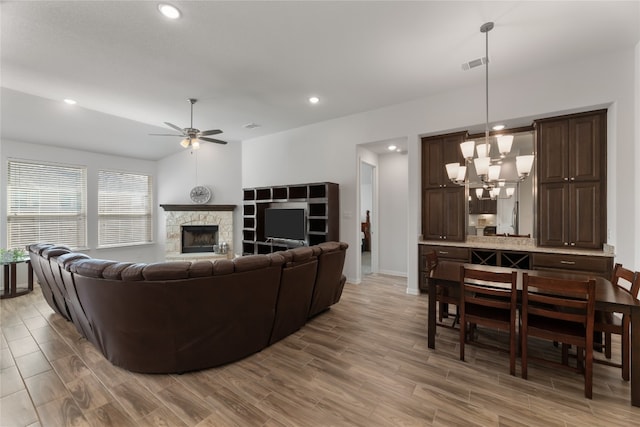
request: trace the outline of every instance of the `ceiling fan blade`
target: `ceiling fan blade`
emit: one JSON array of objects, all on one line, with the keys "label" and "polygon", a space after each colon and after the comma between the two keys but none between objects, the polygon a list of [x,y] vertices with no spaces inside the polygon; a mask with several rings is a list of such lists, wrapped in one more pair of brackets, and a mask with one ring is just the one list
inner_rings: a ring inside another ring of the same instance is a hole
[{"label": "ceiling fan blade", "polygon": [[172,134],[149,134],[147,135],[154,136],[169,136],[184,137],[184,135]]},{"label": "ceiling fan blade", "polygon": [[218,134],[223,133],[223,131],[219,129],[215,129],[217,130],[208,130],[199,132],[198,135],[199,136],[217,135]]},{"label": "ceiling fan blade", "polygon": [[227,144],[227,142],[225,141],[220,140],[211,138],[203,137],[198,137],[199,140],[201,140],[214,143],[223,144]]},{"label": "ceiling fan blade", "polygon": [[182,133],[182,136],[186,136],[187,135],[183,129],[173,124],[168,122],[164,122],[164,124]]}]

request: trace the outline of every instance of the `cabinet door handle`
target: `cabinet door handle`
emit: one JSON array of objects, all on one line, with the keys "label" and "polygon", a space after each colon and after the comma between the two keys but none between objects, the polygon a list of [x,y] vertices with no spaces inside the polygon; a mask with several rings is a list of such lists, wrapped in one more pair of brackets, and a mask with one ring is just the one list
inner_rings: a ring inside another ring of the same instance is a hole
[{"label": "cabinet door handle", "polygon": [[439,251],[438,253],[441,255],[446,255],[450,252],[446,251]]},{"label": "cabinet door handle", "polygon": [[570,180],[573,181],[575,180],[575,177],[571,177]]},{"label": "cabinet door handle", "polygon": [[561,260],[560,262],[561,264],[570,265],[575,265],[575,263],[576,262],[572,261]]},{"label": "cabinet door handle", "polygon": [[568,242],[564,242],[564,245],[567,246],[568,244]]},{"label": "cabinet door handle", "polygon": [[447,238],[447,236],[442,237],[446,240]]},{"label": "cabinet door handle", "polygon": [[564,181],[568,181],[570,179],[566,177],[565,176]]},{"label": "cabinet door handle", "polygon": [[569,245],[574,246],[577,244],[574,242],[573,242]]}]

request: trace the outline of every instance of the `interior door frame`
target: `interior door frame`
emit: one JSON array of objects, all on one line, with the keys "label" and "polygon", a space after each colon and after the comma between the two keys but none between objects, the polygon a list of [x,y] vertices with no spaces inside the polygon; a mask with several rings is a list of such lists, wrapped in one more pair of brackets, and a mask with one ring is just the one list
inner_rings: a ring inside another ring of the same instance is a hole
[{"label": "interior door frame", "polygon": [[[371,261],[371,273],[378,273],[379,269],[378,230],[379,226],[378,213],[378,165],[365,160],[360,156],[358,156],[357,181],[357,211],[356,218],[357,222],[356,227],[358,234],[357,242],[361,242],[361,224],[362,184],[362,166],[365,165],[370,167],[372,171],[372,180],[371,193],[372,206],[370,214],[371,222],[371,239],[370,243]],[[362,279],[362,252],[358,247],[357,256],[357,274],[358,284]]]}]

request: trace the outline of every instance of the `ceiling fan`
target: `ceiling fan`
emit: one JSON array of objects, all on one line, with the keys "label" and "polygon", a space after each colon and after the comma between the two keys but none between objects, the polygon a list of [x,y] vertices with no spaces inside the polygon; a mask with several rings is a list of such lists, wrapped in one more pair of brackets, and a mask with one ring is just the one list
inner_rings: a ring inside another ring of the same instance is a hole
[{"label": "ceiling fan", "polygon": [[218,129],[201,131],[193,127],[193,106],[198,100],[193,98],[187,98],[191,105],[191,120],[190,127],[184,129],[168,122],[163,122],[169,127],[181,133],[179,134],[149,134],[153,136],[175,136],[183,138],[180,145],[187,149],[190,145],[194,149],[198,149],[200,145],[199,141],[203,141],[221,144],[227,144],[227,142],[222,140],[206,137],[212,135],[216,135],[222,133],[223,131]]}]

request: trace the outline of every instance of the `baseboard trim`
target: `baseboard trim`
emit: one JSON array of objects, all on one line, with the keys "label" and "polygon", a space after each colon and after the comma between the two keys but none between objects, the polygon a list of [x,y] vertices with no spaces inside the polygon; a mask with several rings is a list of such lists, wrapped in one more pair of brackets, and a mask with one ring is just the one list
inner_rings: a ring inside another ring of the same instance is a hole
[{"label": "baseboard trim", "polygon": [[382,274],[396,276],[407,278],[407,273],[405,272],[389,270],[379,270],[379,273]]}]

